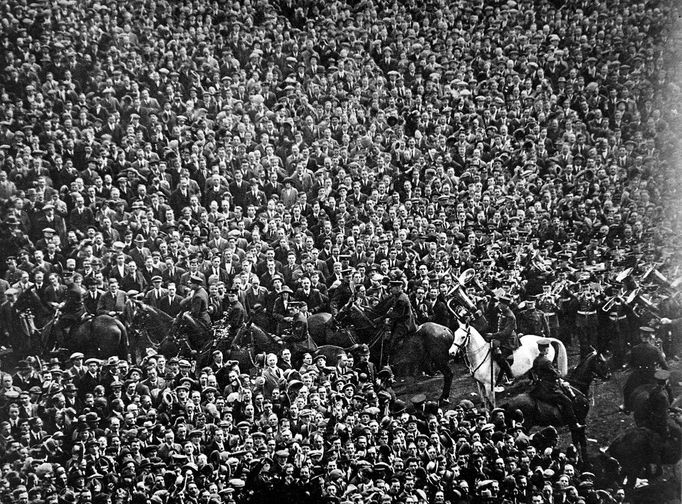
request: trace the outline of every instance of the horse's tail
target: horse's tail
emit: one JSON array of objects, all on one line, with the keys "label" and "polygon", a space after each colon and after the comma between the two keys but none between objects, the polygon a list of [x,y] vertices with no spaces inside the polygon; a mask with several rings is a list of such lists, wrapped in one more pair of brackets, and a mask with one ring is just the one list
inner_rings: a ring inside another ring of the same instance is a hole
[{"label": "horse's tail", "polygon": [[568,359],[567,352],[565,346],[561,341],[557,339],[553,339],[552,342],[556,352],[556,361],[559,373],[563,377],[567,376],[568,370]]}]

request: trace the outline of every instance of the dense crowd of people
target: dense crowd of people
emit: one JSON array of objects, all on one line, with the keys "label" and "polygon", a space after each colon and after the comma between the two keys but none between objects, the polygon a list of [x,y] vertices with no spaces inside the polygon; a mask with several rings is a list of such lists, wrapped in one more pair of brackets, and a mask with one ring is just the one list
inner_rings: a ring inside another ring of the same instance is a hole
[{"label": "dense crowd of people", "polygon": [[522,0],[427,2],[263,0],[232,2],[145,0],[126,2],[10,0],[2,5],[0,100],[0,345],[5,354],[23,357],[14,369],[4,366],[0,388],[0,496],[4,502],[65,504],[306,502],[399,504],[518,503],[613,503],[626,499],[621,486],[584,470],[575,446],[560,448],[553,430],[530,436],[521,417],[463,400],[448,408],[419,397],[407,402],[395,397],[391,368],[374,368],[366,346],[331,363],[314,354],[295,364],[288,349],[269,355],[258,369],[244,369],[217,350],[209,366],[198,366],[195,358],[167,358],[151,350],[140,360],[81,353],[32,355],[30,315],[15,304],[24,293],[35,292],[46,310],[56,315],[48,346],[69,348],[70,333],[88,316],[113,316],[131,334],[135,303],[144,303],[207,330],[220,322],[232,336],[255,314],[265,314],[265,330],[280,334],[305,332],[307,316],[328,311],[335,318],[349,303],[387,315],[391,338],[398,339],[427,320],[451,327],[456,321],[446,302],[453,294],[486,338],[497,341],[495,359],[508,372],[505,359],[520,333],[556,337],[586,356],[593,348],[610,352],[620,368],[644,325],[652,328],[669,359],[678,355],[682,313],[678,287],[680,251],[679,168],[680,91],[676,48],[679,8],[671,0],[636,2]]}]

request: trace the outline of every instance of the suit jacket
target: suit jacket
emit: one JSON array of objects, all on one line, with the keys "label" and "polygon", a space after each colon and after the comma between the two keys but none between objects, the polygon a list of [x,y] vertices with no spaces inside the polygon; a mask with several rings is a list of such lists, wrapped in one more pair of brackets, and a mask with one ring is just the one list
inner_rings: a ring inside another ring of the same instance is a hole
[{"label": "suit jacket", "polygon": [[152,283],[151,279],[155,276],[161,276],[161,270],[153,266],[151,271],[150,271],[145,267],[144,267],[139,270],[141,272],[147,283],[150,287]]},{"label": "suit jacket", "polygon": [[121,284],[121,288],[126,291],[133,290],[140,292],[144,292],[147,286],[147,282],[141,272],[137,270],[134,275],[127,274],[122,280]]},{"label": "suit jacket", "polygon": [[268,299],[268,291],[265,287],[259,286],[258,290],[254,290],[251,286],[246,290],[244,296],[244,306],[246,310],[250,313],[253,309],[256,304],[261,304],[263,308],[266,308]]},{"label": "suit jacket", "polygon": [[92,225],[96,225],[96,221],[92,212],[89,207],[85,207],[79,212],[78,208],[74,208],[71,212],[69,216],[69,228],[75,230],[83,235],[88,226]]},{"label": "suit jacket", "polygon": [[317,313],[324,310],[328,302],[328,298],[322,295],[318,289],[311,288],[307,295],[301,287],[295,293],[295,299],[306,303],[308,310],[311,314]]},{"label": "suit jacket", "polygon": [[252,205],[259,209],[265,206],[267,202],[265,194],[263,191],[258,191],[255,195],[250,189],[245,196],[245,203],[246,207]]},{"label": "suit jacket", "polygon": [[246,195],[249,190],[249,184],[243,181],[239,187],[235,181],[229,185],[229,191],[233,198],[234,206],[241,206],[245,210]]},{"label": "suit jacket", "polygon": [[158,307],[160,309],[164,312],[172,317],[176,317],[182,310],[181,302],[182,300],[180,296],[176,294],[172,301],[168,295],[164,296],[159,302]]},{"label": "suit jacket", "polygon": [[[182,292],[186,292],[191,289],[190,288],[190,278],[193,274],[189,271],[186,271],[181,277],[179,282],[183,287],[185,290]],[[204,284],[206,283],[206,279],[204,274],[200,272],[197,272],[196,275],[202,278]]]},{"label": "suit jacket", "polygon": [[92,391],[96,386],[100,384],[100,378],[98,374],[94,376],[87,372],[80,378],[77,385],[79,398],[84,398],[85,394]]},{"label": "suit jacket", "polygon": [[216,275],[220,281],[224,283],[229,287],[230,283],[231,277],[224,268],[220,267],[218,270],[218,274],[214,273],[214,269],[211,265],[211,267],[205,269],[203,273],[206,279],[209,279],[211,276]]},{"label": "suit jacket", "polygon": [[192,297],[183,301],[189,308],[191,314],[195,319],[202,320],[208,325],[210,325],[211,321],[208,311],[209,303],[209,295],[203,287],[199,287],[194,293]]},{"label": "suit jacket", "polygon": [[151,288],[144,297],[145,303],[156,308],[160,308],[160,303],[163,298],[167,296],[168,293],[166,289],[162,288],[159,289],[159,293],[155,288]]},{"label": "suit jacket", "polygon": [[191,193],[188,189],[185,195],[182,194],[180,187],[173,192],[171,194],[169,202],[171,207],[174,211],[176,215],[180,215],[182,208],[189,206]]},{"label": "suit jacket", "polygon": [[146,246],[141,249],[136,248],[138,247],[134,247],[129,250],[128,254],[133,260],[137,265],[140,270],[144,268],[145,260],[149,257],[151,257],[151,252]]},{"label": "suit jacket", "polygon": [[122,274],[120,269],[119,269],[117,264],[113,264],[109,269],[106,275],[110,278],[116,278],[120,284],[125,276],[127,275],[127,269],[124,265],[123,269],[123,273]]},{"label": "suit jacket", "polygon": [[294,290],[298,287],[298,280],[303,276],[303,272],[300,265],[296,264],[295,263],[292,267],[287,264],[282,268],[282,275],[284,279],[284,283]]},{"label": "suit jacket", "polygon": [[44,301],[49,304],[50,303],[60,303],[64,301],[66,296],[67,288],[64,284],[59,284],[56,288],[52,285],[47,286],[44,291]]},{"label": "suit jacket", "polygon": [[182,276],[187,272],[183,269],[176,266],[172,271],[167,267],[161,274],[163,281],[166,285],[170,282],[175,283],[179,288]]},{"label": "suit jacket", "polygon": [[124,310],[127,296],[124,291],[118,290],[115,296],[108,291],[101,295],[97,308],[97,314],[106,314],[107,312],[114,311],[121,315]]},{"label": "suit jacket", "polygon": [[402,293],[396,297],[392,307],[385,316],[391,319],[393,333],[398,326],[406,328],[409,332],[416,330],[416,323],[415,318],[409,298],[406,293]]},{"label": "suit jacket", "polygon": [[83,301],[86,312],[93,315],[97,315],[97,309],[99,305],[99,302],[103,294],[101,291],[97,290],[93,296],[89,290],[85,295]]}]

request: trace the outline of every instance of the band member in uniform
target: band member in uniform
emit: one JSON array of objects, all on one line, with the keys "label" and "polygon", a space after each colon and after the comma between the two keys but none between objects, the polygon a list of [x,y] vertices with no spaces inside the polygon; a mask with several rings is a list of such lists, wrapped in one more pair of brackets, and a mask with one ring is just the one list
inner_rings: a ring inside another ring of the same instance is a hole
[{"label": "band member in uniform", "polygon": [[526,300],[526,308],[519,313],[520,316],[518,320],[519,329],[519,333],[524,334],[549,336],[549,328],[542,312],[537,309],[535,299],[531,298]]},{"label": "band member in uniform", "polygon": [[607,317],[605,330],[602,335],[602,339],[599,350],[602,351],[608,348],[613,352],[613,365],[620,367],[624,364],[626,353],[629,347],[632,336],[631,323],[628,318],[628,313],[630,311],[619,295],[614,291],[614,287],[612,286],[607,289],[606,293],[609,297],[601,308]]},{"label": "band member in uniform", "polygon": [[542,285],[543,293],[538,297],[537,306],[542,313],[546,323],[547,331],[547,336],[553,338],[559,338],[559,320],[558,316],[559,308],[554,297],[551,292],[551,285]]},{"label": "band member in uniform", "polygon": [[597,334],[598,324],[597,309],[598,305],[597,300],[594,294],[591,290],[585,278],[581,282],[581,290],[577,297],[578,305],[576,319],[576,328],[578,332],[581,359],[585,358],[590,352],[592,348],[597,348]]}]

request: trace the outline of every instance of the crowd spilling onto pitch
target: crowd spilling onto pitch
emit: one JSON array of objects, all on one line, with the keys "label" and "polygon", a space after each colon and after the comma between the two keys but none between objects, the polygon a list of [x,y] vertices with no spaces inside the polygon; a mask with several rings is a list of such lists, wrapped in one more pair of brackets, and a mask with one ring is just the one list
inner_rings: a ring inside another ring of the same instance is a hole
[{"label": "crowd spilling onto pitch", "polygon": [[[395,397],[392,368],[372,365],[366,344],[330,362],[311,351],[299,363],[286,344],[246,368],[217,350],[201,365],[195,353],[165,357],[152,343],[139,355],[95,355],[72,346],[74,329],[93,316],[111,316],[132,341],[136,306],[150,306],[201,331],[221,326],[231,338],[257,316],[266,332],[299,341],[307,337],[307,318],[325,312],[334,318],[349,305],[388,314],[389,345],[397,345],[411,327],[431,321],[452,328],[460,317],[476,315],[482,335],[511,342],[524,333],[559,339],[580,358],[595,350],[611,355],[615,370],[627,366],[643,325],[670,362],[681,354],[679,151],[678,7],[670,0],[639,2],[520,0],[467,2],[257,0],[241,2],[142,0],[124,2],[11,0],[0,5],[0,354],[0,499],[21,504],[206,504],[262,502],[412,504],[480,503],[585,504],[624,502],[625,490],[612,478],[589,471],[576,446],[560,446],[554,428],[531,435],[520,416],[465,400],[449,404]],[[21,302],[32,294],[54,323],[47,337]],[[399,314],[392,296],[410,299]],[[453,292],[463,312],[450,309]]]}]

